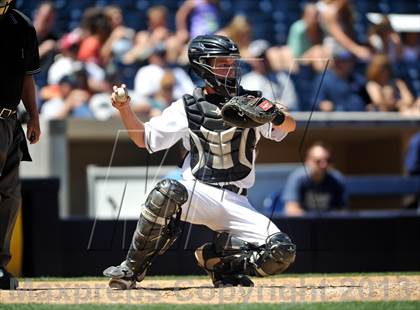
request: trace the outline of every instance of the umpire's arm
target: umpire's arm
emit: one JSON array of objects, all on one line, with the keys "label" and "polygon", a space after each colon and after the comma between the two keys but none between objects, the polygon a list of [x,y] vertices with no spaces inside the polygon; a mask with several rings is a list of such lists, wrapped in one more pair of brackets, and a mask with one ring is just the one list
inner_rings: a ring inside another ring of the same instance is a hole
[{"label": "umpire's arm", "polygon": [[38,142],[41,133],[39,121],[39,114],[37,109],[35,84],[34,79],[32,75],[25,75],[23,83],[21,98],[26,110],[29,115],[29,119],[27,125],[27,138],[31,144]]}]

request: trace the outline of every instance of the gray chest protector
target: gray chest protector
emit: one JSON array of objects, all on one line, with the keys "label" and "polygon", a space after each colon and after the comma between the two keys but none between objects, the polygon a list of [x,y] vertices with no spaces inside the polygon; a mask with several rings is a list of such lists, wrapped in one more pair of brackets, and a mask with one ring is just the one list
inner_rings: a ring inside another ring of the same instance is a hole
[{"label": "gray chest protector", "polygon": [[253,152],[256,142],[255,129],[232,127],[224,124],[220,111],[221,106],[209,102],[205,100],[202,88],[195,88],[193,95],[183,95],[184,103],[189,126],[191,152],[191,167],[192,173],[197,179],[207,183],[227,182],[240,180],[244,178],[251,172],[253,160]]}]

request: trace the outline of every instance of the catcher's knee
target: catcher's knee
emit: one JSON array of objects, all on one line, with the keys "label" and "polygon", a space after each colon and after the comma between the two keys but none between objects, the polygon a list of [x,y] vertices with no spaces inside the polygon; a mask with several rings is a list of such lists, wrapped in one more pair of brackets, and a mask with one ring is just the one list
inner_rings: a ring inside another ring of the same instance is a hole
[{"label": "catcher's knee", "polygon": [[283,232],[279,232],[272,235],[267,238],[267,242],[264,249],[261,251],[259,256],[255,263],[255,274],[262,277],[274,275],[282,272],[288,268],[290,264],[294,263],[296,252],[296,246],[292,242],[289,236]]},{"label": "catcher's knee", "polygon": [[171,179],[162,179],[149,194],[144,205],[141,215],[147,220],[155,224],[164,225],[166,223],[165,219],[171,218],[181,207],[188,199],[188,193],[185,187],[178,181]]}]

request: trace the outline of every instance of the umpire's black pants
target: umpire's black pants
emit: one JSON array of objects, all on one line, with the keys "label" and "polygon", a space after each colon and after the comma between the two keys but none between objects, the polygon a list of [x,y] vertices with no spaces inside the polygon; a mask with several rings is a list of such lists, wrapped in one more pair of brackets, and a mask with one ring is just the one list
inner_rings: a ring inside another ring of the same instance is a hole
[{"label": "umpire's black pants", "polygon": [[0,119],[0,267],[5,267],[10,260],[10,242],[13,229],[21,202],[21,197],[19,175],[19,165],[23,155],[21,148],[21,144],[25,138],[23,131],[19,122],[16,118]]}]

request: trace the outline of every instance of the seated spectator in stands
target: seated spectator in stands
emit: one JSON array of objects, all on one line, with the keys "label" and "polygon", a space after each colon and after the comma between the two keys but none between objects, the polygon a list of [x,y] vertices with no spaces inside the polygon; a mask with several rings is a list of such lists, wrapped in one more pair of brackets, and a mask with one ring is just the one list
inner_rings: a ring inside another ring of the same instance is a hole
[{"label": "seated spectator in stands", "polygon": [[420,132],[417,132],[416,134],[411,137],[407,150],[405,158],[405,166],[406,170],[409,175],[416,176],[414,175],[420,176]]},{"label": "seated spectator in stands", "polygon": [[88,89],[92,92],[100,92],[109,90],[109,83],[106,79],[106,74],[103,68],[93,62],[80,62],[77,58],[81,40],[81,29],[76,29],[60,38],[59,49],[60,53],[55,57],[55,61],[51,66],[48,72],[48,85],[44,88],[48,88],[52,85],[57,85],[62,78],[73,74],[81,70],[86,70],[88,79]]},{"label": "seated spectator in stands", "polygon": [[217,34],[222,35],[228,37],[234,41],[239,47],[241,57],[251,57],[248,51],[249,46],[252,41],[253,35],[252,25],[248,19],[245,15],[236,15],[232,19],[227,26],[218,31]]},{"label": "seated spectator in stands", "polygon": [[172,33],[168,26],[168,12],[165,6],[157,5],[159,6],[153,6],[147,10],[147,30],[140,31],[136,34],[133,48],[126,53],[123,58],[123,63],[128,64],[132,64],[137,62],[146,60],[152,49],[157,45],[166,41],[172,34]]},{"label": "seated spectator in stands", "polygon": [[[46,79],[46,73],[53,62],[57,51],[58,34],[56,34],[54,29],[56,16],[56,10],[53,2],[49,1],[44,1],[39,4],[35,12],[34,19],[33,23],[36,31],[39,48],[40,61],[41,69],[43,79]],[[47,81],[43,80],[41,85],[37,85],[40,87],[44,86]],[[37,83],[39,80],[37,77]]]},{"label": "seated spectator in stands", "polygon": [[411,63],[418,64],[418,62],[420,58],[420,36],[419,32],[405,32],[401,34],[402,46],[402,60],[407,63]]},{"label": "seated spectator in stands", "polygon": [[368,37],[369,43],[375,53],[386,54],[392,63],[397,63],[400,59],[402,55],[402,48],[401,39],[398,33],[393,30],[390,20],[385,16],[381,16],[382,20],[378,24],[374,24],[369,27],[368,32]]},{"label": "seated spectator in stands", "polygon": [[300,216],[308,212],[319,212],[343,209],[347,204],[347,200],[344,186],[341,175],[338,171],[331,169],[331,148],[320,142],[315,142],[307,151],[305,161],[305,167],[299,168],[290,175],[287,181],[282,195],[282,199],[285,203],[284,211],[286,216]]},{"label": "seated spectator in stands", "polygon": [[314,84],[313,99],[315,97],[319,87],[318,103],[319,101],[318,110],[321,111],[327,112],[334,111],[365,111],[367,102],[367,97],[365,88],[366,82],[365,78],[361,75],[354,71],[354,65],[355,61],[353,55],[348,52],[339,50],[334,53],[331,68],[326,71],[322,85],[321,84],[321,74]]},{"label": "seated spectator in stands", "polygon": [[[411,137],[407,150],[405,157],[405,168],[408,175],[412,176],[416,176],[420,178],[420,132],[418,132]],[[415,197],[413,197],[412,202],[408,204],[408,208],[416,208],[420,210],[420,189]]]},{"label": "seated spectator in stands", "polygon": [[81,34],[79,28],[71,32],[64,35],[59,41],[59,55],[57,55],[54,62],[51,66],[48,72],[48,84],[52,85],[56,85],[63,77],[67,75],[71,75],[73,71],[74,64],[77,60],[77,56],[80,45],[81,39]]},{"label": "seated spectator in stands", "polygon": [[176,13],[176,22],[177,36],[186,43],[191,38],[201,35],[212,34],[219,30],[220,26],[219,15],[220,15],[219,0],[185,0]]},{"label": "seated spectator in stands", "polygon": [[81,20],[82,38],[78,52],[77,59],[84,62],[92,62],[99,65],[103,65],[103,61],[101,58],[101,50],[103,45],[109,37],[112,30],[110,21],[106,15],[103,8],[99,7],[93,7],[85,10]]},{"label": "seated spectator in stands", "polygon": [[315,4],[311,3],[307,3],[304,7],[303,14],[302,18],[292,24],[289,31],[287,42],[288,47],[291,49],[294,58],[302,57],[306,57],[304,54],[313,47],[321,45],[322,39],[322,32],[319,25],[318,12]]},{"label": "seated spectator in stands", "polygon": [[59,83],[59,88],[56,97],[49,100],[44,103],[41,109],[41,117],[46,120],[53,119],[64,119],[68,117],[87,118],[94,118],[88,106],[88,103],[90,96],[89,92],[80,84],[80,78],[75,75],[66,76],[61,79]]},{"label": "seated spectator in stands", "polygon": [[298,106],[297,97],[293,82],[289,77],[289,75],[283,71],[275,72],[271,69],[269,61],[267,60],[266,53],[270,46],[269,42],[262,40],[256,40],[251,43],[249,47],[249,53],[253,58],[246,60],[252,66],[252,71],[242,76],[241,80],[241,84],[244,88],[252,90],[260,90],[267,99],[278,102],[285,106],[290,110],[297,110]]},{"label": "seated spectator in stands", "polygon": [[153,96],[148,98],[147,102],[150,107],[150,111],[149,116],[150,118],[161,114],[162,111],[171,104],[174,100],[173,96],[173,92],[176,82],[175,77],[171,70],[166,70],[163,75],[160,82],[160,86],[157,92]]},{"label": "seated spectator in stands", "polygon": [[124,25],[122,11],[118,6],[113,5],[105,6],[104,13],[108,18],[110,22],[112,31],[110,35],[107,39],[102,46],[100,53],[103,64],[108,64],[114,56],[118,60],[122,59],[123,55],[129,51],[132,48],[135,34],[135,30]]},{"label": "seated spectator in stands", "polygon": [[317,3],[317,7],[320,13],[320,21],[324,34],[323,46],[325,47],[327,55],[331,55],[334,50],[341,50],[350,52],[359,59],[366,61],[370,59],[371,53],[368,48],[357,43],[355,38],[354,23],[354,13],[349,0],[322,0]]},{"label": "seated spectator in stands", "polygon": [[414,111],[410,111],[414,108],[414,98],[404,81],[394,77],[390,59],[384,54],[378,54],[373,56],[372,60],[367,69],[367,77],[368,81],[366,87],[369,96],[371,100],[371,104],[368,105],[368,110],[373,111],[399,111],[408,115]]},{"label": "seated spectator in stands", "polygon": [[[134,87],[135,93],[141,97],[151,97],[155,95],[159,89],[161,80],[169,66],[166,60],[166,46],[163,44],[159,44],[154,47],[148,59],[149,64],[140,68],[136,74],[134,82]],[[175,80],[175,85],[173,91],[173,96],[174,100],[181,98],[183,94],[192,92],[194,88],[194,85],[191,79],[183,69],[179,67],[171,67]]]}]

